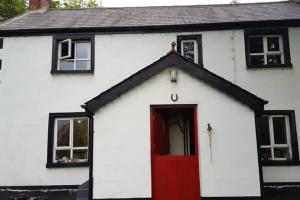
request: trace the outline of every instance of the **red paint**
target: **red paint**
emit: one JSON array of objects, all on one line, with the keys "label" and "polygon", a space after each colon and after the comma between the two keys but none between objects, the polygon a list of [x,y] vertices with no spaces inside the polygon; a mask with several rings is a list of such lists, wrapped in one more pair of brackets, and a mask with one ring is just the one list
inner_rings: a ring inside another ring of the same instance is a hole
[{"label": "red paint", "polygon": [[[197,116],[196,105],[173,105],[171,106],[151,106],[151,144],[152,152],[151,150],[152,170],[152,200],[200,200],[200,192],[198,155]],[[164,124],[164,117],[160,114],[159,109],[193,108],[194,112],[195,155],[187,156],[179,156],[167,155],[169,152],[168,140],[169,140],[168,130]]]}]

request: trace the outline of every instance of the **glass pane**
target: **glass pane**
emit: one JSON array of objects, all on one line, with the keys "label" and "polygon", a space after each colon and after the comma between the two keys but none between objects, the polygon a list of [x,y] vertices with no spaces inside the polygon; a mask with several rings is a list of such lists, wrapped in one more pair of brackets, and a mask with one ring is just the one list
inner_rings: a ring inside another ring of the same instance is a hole
[{"label": "glass pane", "polygon": [[75,44],[77,45],[76,48],[76,58],[80,58],[89,59],[90,57],[90,52],[91,46],[90,48],[90,43],[86,42],[79,42]]},{"label": "glass pane", "polygon": [[268,116],[263,116],[259,121],[260,134],[261,140],[261,145],[270,145],[270,136]]},{"label": "glass pane", "polygon": [[57,146],[69,146],[70,129],[70,121],[68,120],[57,120]]},{"label": "glass pane", "polygon": [[88,151],[86,150],[73,150],[73,159],[74,161],[79,160],[87,160],[88,158]]},{"label": "glass pane", "polygon": [[73,127],[74,131],[73,138],[73,146],[76,147],[87,147],[88,145],[88,119],[86,118],[78,118],[73,120]]},{"label": "glass pane", "polygon": [[280,50],[279,45],[279,37],[267,37],[267,41],[268,51],[278,51]]},{"label": "glass pane", "polygon": [[81,61],[77,60],[76,63],[76,70],[89,70],[90,68],[90,61]]},{"label": "glass pane", "polygon": [[56,153],[56,160],[59,162],[68,162],[70,159],[70,150],[57,150]]},{"label": "glass pane", "polygon": [[272,156],[271,155],[271,149],[269,148],[261,148],[261,152],[262,160],[270,160]]},{"label": "glass pane", "polygon": [[281,64],[282,63],[281,58],[281,54],[275,54],[271,55],[267,55],[267,63],[270,64]]},{"label": "glass pane", "polygon": [[285,117],[272,117],[273,122],[274,136],[274,143],[277,144],[287,144],[287,137],[286,128]]},{"label": "glass pane", "polygon": [[257,56],[250,56],[250,64],[253,65],[259,64],[260,65],[264,64],[264,56],[263,55],[259,55]]},{"label": "glass pane", "polygon": [[194,52],[195,54],[195,49],[194,42],[190,41],[192,42],[184,42],[182,43],[183,47],[183,56],[189,60],[193,62],[195,61],[195,57]]},{"label": "glass pane", "polygon": [[60,57],[63,57],[68,56],[69,48],[69,41],[64,41],[66,42],[62,42],[61,45],[61,53]]},{"label": "glass pane", "polygon": [[249,37],[249,49],[250,53],[263,53],[263,37]]},{"label": "glass pane", "polygon": [[74,61],[66,60],[60,60],[60,70],[74,70]]},{"label": "glass pane", "polygon": [[274,148],[274,157],[277,158],[282,158],[291,159],[291,154],[290,156],[289,148]]}]

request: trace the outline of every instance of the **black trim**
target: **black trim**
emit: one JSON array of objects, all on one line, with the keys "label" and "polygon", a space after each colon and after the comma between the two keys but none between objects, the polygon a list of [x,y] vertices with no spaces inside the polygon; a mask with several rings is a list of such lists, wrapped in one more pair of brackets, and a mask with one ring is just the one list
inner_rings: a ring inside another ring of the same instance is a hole
[{"label": "black trim", "polygon": [[177,68],[186,72],[192,76],[214,87],[239,101],[244,104],[257,111],[262,111],[267,101],[264,100],[247,91],[236,85],[213,73],[204,68],[199,67],[198,65],[186,59],[182,56],[174,52],[170,52],[170,53],[148,66],[137,72],[131,76],[107,90],[85,103],[85,108],[86,110],[94,113],[101,107],[125,93],[163,70],[172,66]]},{"label": "black trim", "polygon": [[53,190],[60,189],[76,189],[80,186],[78,185],[27,185],[25,186],[0,186],[1,191],[2,190],[4,189],[17,190],[44,190],[48,189],[50,190],[55,189]]},{"label": "black trim", "polygon": [[89,147],[88,151],[89,159],[89,195],[89,200],[92,200],[93,198],[93,149],[94,131],[94,122],[93,113],[88,112],[89,120]]},{"label": "black trim", "polygon": [[299,156],[298,143],[296,126],[295,113],[295,111],[293,110],[265,110],[263,113],[263,115],[288,115],[289,117],[291,140],[292,156],[292,160],[284,161],[274,161],[270,160],[266,161],[267,160],[262,160],[262,165],[265,166],[279,166],[300,165]]},{"label": "black trim", "polygon": [[[13,196],[16,197],[27,197],[29,199],[49,199],[57,200],[76,199],[76,195],[78,190],[78,185],[49,185],[43,186],[45,185],[37,186],[0,186],[0,198],[1,200],[5,200],[12,199]],[[13,199],[17,199],[18,198],[13,198]]]},{"label": "black trim", "polygon": [[265,195],[264,194],[264,182],[263,175],[262,162],[260,158],[261,158],[260,141],[260,128],[258,124],[259,124],[258,120],[260,119],[259,117],[261,116],[262,112],[258,113],[256,111],[255,116],[255,123],[256,133],[256,137],[257,143],[256,143],[258,158],[259,174],[260,188],[261,196]]},{"label": "black trim", "polygon": [[0,49],[3,49],[3,38],[0,38]]},{"label": "black trim", "polygon": [[[53,35],[52,54],[52,61],[51,74],[89,74],[94,73],[95,53],[95,36],[91,34],[56,34],[58,35]],[[82,40],[89,40],[91,43],[91,69],[89,70],[57,70],[58,49],[58,42],[65,39],[72,39],[77,41]]]},{"label": "black trim", "polygon": [[[248,29],[244,31],[245,51],[246,60],[246,64],[248,69],[255,68],[288,68],[292,67],[292,65],[290,57],[289,38],[288,33],[288,28],[274,28],[272,29]],[[249,50],[248,37],[252,35],[271,35],[274,34],[280,35],[282,36],[284,60],[284,64],[277,64],[259,65],[252,65],[250,64],[249,55]]]},{"label": "black trim", "polygon": [[193,35],[178,35],[177,38],[177,52],[182,55],[181,48],[181,44],[182,40],[195,40],[197,41],[198,51],[198,65],[202,67],[203,67],[203,56],[202,39],[202,35],[200,34],[197,34]]},{"label": "black trim", "polygon": [[[87,162],[75,163],[53,163],[53,155],[54,135],[54,127],[55,119],[58,118],[63,118],[82,117],[89,117],[89,115],[85,112],[72,112],[70,113],[49,113],[48,130],[48,140],[47,155],[47,159],[46,168],[55,168],[74,167],[84,167],[89,166],[89,163]],[[90,160],[89,156],[88,159],[89,160]]]},{"label": "black trim", "polygon": [[264,184],[264,192],[266,197],[271,197],[269,198],[276,197],[276,199],[293,199],[298,200],[300,196],[300,182],[268,182]]},{"label": "black trim", "polygon": [[113,27],[96,27],[62,28],[48,28],[32,29],[10,30],[0,30],[0,36],[3,37],[21,36],[28,35],[26,36],[39,35],[50,35],[54,33],[79,33],[100,34],[129,33],[151,33],[174,32],[183,32],[204,31],[225,30],[259,28],[284,27],[300,27],[300,19],[289,19],[287,20],[274,20],[252,21],[229,22],[217,23],[189,24],[173,25],[164,25],[142,26],[135,26]]},{"label": "black trim", "polygon": [[0,59],[0,71],[2,68],[2,59]]}]

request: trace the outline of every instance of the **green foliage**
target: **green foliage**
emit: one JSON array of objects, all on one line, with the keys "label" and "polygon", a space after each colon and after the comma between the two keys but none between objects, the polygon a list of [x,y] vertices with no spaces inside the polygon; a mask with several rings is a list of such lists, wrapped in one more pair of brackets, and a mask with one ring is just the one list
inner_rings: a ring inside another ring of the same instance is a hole
[{"label": "green foliage", "polygon": [[[17,15],[24,13],[28,8],[28,1],[30,0],[0,0],[0,22],[2,22]],[[97,0],[64,0],[64,2],[63,3],[58,0],[54,0],[50,1],[52,2],[50,6],[52,8],[94,8],[101,7],[101,1]]]},{"label": "green foliage", "polygon": [[27,9],[27,4],[26,0],[0,0],[0,22],[4,21],[17,15],[24,13]]},{"label": "green foliage", "polygon": [[62,3],[58,0],[52,1],[52,3],[51,8],[94,8],[101,7],[101,2],[98,3],[97,0],[64,0],[64,2]]},{"label": "green foliage", "polygon": [[231,0],[231,4],[239,4],[239,1],[237,0]]},{"label": "green foliage", "polygon": [[50,8],[61,8],[61,4],[59,0],[52,0],[50,6]]}]

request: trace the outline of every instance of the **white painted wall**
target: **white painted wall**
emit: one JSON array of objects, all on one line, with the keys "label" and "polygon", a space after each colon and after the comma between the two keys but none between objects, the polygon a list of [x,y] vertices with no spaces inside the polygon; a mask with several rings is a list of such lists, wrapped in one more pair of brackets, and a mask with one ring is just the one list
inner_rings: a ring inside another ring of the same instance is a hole
[{"label": "white painted wall", "polygon": [[[68,184],[80,184],[88,179],[88,168],[46,169],[48,126],[48,112],[73,112],[82,111],[80,105],[115,84],[142,68],[152,63],[169,51],[171,42],[176,40],[176,36],[180,34],[193,34],[191,33],[160,33],[156,34],[131,34],[97,35],[95,39],[96,44],[95,53],[95,73],[91,75],[51,75],[52,36],[18,37],[4,38],[4,49],[0,50],[0,57],[3,61],[3,66],[0,72],[0,162],[1,169],[0,176],[0,186],[9,185],[45,185]],[[300,83],[300,59],[298,55],[300,47],[300,28],[289,28],[291,57],[294,67],[289,69],[246,70],[243,30],[229,31],[217,31],[201,32],[203,39],[203,58],[205,67],[221,76],[270,101],[266,109],[295,109],[298,130],[300,130],[300,91],[298,87]],[[266,181],[270,182],[275,181],[295,180],[300,181],[300,167],[282,167],[264,168]],[[284,174],[285,179],[275,176],[276,173]],[[292,170],[294,175],[289,175]]]},{"label": "white painted wall", "polygon": [[[200,151],[200,183],[202,196],[259,196],[259,178],[256,145],[254,114],[251,109],[237,102],[230,97],[180,71],[178,72],[178,84],[170,83],[168,69],[159,74],[102,108],[95,114],[94,123],[94,198],[118,198],[141,197],[151,197],[151,168],[150,145],[150,105],[161,104],[172,104],[170,97],[171,93],[177,93],[179,97],[177,104],[198,104],[199,145]],[[210,152],[208,136],[206,129],[207,123],[211,124],[214,130],[213,143],[213,161],[210,160]]]}]

